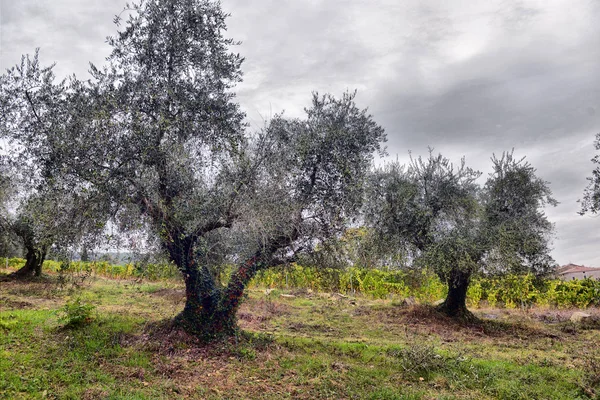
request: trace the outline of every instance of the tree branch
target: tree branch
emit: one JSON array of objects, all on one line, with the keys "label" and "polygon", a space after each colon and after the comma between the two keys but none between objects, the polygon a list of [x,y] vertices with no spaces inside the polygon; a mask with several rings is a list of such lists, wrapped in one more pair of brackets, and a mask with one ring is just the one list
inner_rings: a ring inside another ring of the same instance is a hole
[{"label": "tree branch", "polygon": [[38,121],[42,126],[44,125],[40,117],[37,112],[32,100],[28,91],[26,89],[25,94],[26,98],[30,105],[34,114],[34,115]]}]

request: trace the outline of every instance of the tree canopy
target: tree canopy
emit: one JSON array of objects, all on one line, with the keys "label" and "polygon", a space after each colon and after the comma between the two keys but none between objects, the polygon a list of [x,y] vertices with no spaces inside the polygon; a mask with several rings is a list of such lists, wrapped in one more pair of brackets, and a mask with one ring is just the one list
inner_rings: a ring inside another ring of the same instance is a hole
[{"label": "tree canopy", "polygon": [[548,247],[553,227],[543,212],[544,205],[556,205],[547,183],[535,175],[535,170],[527,161],[515,159],[512,153],[503,153],[501,158],[492,157],[493,170],[483,187],[476,183],[481,174],[466,166],[464,158],[457,167],[444,156],[431,152],[428,158],[412,158],[408,167],[393,163],[375,171],[371,181],[366,212],[367,222],[384,238],[404,247],[415,268],[431,267],[449,287],[449,293],[441,309],[452,316],[470,316],[466,308],[466,292],[472,275],[480,272],[493,273],[525,270],[543,273],[552,265]]},{"label": "tree canopy", "polygon": [[4,176],[10,181],[10,207],[3,210],[3,226],[11,235],[18,237],[25,251],[26,265],[13,276],[40,275],[43,262],[51,246],[66,248],[74,245],[85,237],[100,234],[108,217],[106,198],[102,192],[80,185],[65,173],[65,166],[61,163],[59,153],[70,144],[60,141],[65,137],[76,110],[76,105],[72,100],[74,79],[56,82],[51,66],[41,67],[37,51],[32,57],[23,57],[20,64],[10,69],[1,77],[0,102],[2,113],[0,120],[0,138],[6,146],[7,154],[3,157],[2,164],[5,170]]},{"label": "tree canopy", "polygon": [[[279,114],[261,131],[250,135],[232,89],[241,79],[241,57],[230,50],[236,43],[224,36],[226,16],[217,1],[203,0],[143,0],[126,8],[130,15],[116,35],[108,40],[113,49],[105,67],[91,66],[92,80],[83,82],[73,78],[56,84],[50,67],[40,67],[37,54],[8,73],[3,97],[8,116],[4,124],[6,135],[19,143],[24,160],[28,160],[46,187],[73,187],[73,201],[82,192],[89,204],[123,230],[145,230],[183,274],[186,285],[186,306],[176,320],[192,332],[210,337],[235,331],[235,314],[247,283],[258,270],[293,260],[301,253],[310,256],[317,245],[341,233],[350,219],[358,213],[363,199],[364,180],[376,151],[380,151],[385,132],[366,111],[354,105],[355,93],[346,93],[340,98],[315,93],[305,119],[289,119]],[[234,268],[226,287],[215,278],[215,269],[227,263]]]}]

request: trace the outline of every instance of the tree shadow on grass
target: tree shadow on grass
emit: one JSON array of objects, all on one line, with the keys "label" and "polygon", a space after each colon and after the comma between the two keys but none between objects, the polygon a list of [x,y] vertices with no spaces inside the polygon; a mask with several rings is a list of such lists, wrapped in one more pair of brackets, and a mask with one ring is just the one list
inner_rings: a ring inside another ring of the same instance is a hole
[{"label": "tree shadow on grass", "polygon": [[162,321],[147,323],[141,333],[136,335],[130,335],[124,338],[123,344],[127,346],[135,346],[150,352],[169,357],[182,357],[192,359],[196,359],[200,357],[209,358],[247,358],[255,351],[264,351],[275,342],[272,335],[245,331],[239,329],[235,335],[226,337],[220,337],[210,341],[188,332],[170,318]]},{"label": "tree shadow on grass", "polygon": [[500,321],[476,317],[467,319],[455,318],[450,317],[439,311],[436,307],[427,305],[416,305],[404,310],[400,318],[400,323],[404,323],[408,325],[425,325],[441,335],[449,331],[466,334],[474,334],[478,336],[485,336],[499,338],[549,338],[558,339],[562,337],[561,333],[554,329],[530,325],[520,321]]}]

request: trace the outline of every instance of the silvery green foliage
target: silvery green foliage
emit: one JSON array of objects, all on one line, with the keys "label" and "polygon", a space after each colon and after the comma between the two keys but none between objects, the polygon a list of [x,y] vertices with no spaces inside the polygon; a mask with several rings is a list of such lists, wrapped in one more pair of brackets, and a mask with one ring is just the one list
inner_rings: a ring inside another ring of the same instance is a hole
[{"label": "silvery green foliage", "polygon": [[[600,210],[600,155],[596,155],[591,160],[595,167],[592,172],[592,176],[587,178],[589,182],[587,187],[584,190],[583,199],[578,201],[581,203],[581,209],[579,214],[583,215],[587,213],[597,214]],[[600,150],[600,133],[597,133],[594,145],[596,150]]]},{"label": "silvery green foliage", "polygon": [[255,163],[259,166],[256,189],[249,204],[251,209],[242,214],[249,219],[243,223],[255,230],[249,237],[259,237],[261,241],[277,247],[281,257],[299,252],[311,253],[317,245],[322,247],[329,239],[339,236],[358,213],[364,197],[364,183],[375,153],[383,151],[381,145],[385,140],[384,131],[364,109],[358,108],[354,102],[356,93],[346,93],[340,98],[315,93],[303,119],[287,119],[282,115],[276,116],[255,143],[254,154],[259,158]]},{"label": "silvery green foliage", "polygon": [[39,50],[32,56],[23,56],[19,64],[7,70],[5,74],[0,78],[0,105],[1,109],[0,126],[0,136],[6,157],[6,163],[17,170],[15,177],[18,181],[18,185],[27,190],[31,190],[42,184],[44,169],[54,169],[59,167],[53,163],[52,156],[53,152],[54,136],[65,129],[65,113],[69,111],[66,105],[68,83],[64,80],[57,83],[51,66],[44,67],[39,64]]},{"label": "silvery green foliage", "polygon": [[551,241],[553,236],[554,226],[548,219],[544,212],[545,206],[555,206],[559,203],[553,198],[549,183],[536,175],[536,169],[523,158],[515,159],[512,152],[503,154],[500,158],[492,157],[493,171],[489,176],[483,189],[482,200],[485,223],[485,234],[488,238],[485,264],[488,272],[512,272],[517,273],[532,272],[540,275],[549,272],[555,263],[549,254]]},{"label": "silvery green foliage", "polygon": [[[91,66],[92,82],[74,82],[70,99],[72,114],[63,136],[58,139],[64,146],[54,154],[69,176],[106,195],[112,205],[119,206],[114,215],[124,230],[139,229],[148,225],[175,261],[183,265],[189,260],[191,248],[203,237],[231,224],[235,216],[234,210],[245,186],[244,169],[247,165],[244,153],[243,116],[230,90],[241,78],[240,66],[242,59],[228,49],[235,43],[223,36],[225,15],[216,1],[161,1],[151,0],[134,3],[126,7],[129,17],[117,35],[107,40],[113,49],[105,68]],[[212,250],[212,245],[208,245],[203,254]]]},{"label": "silvery green foliage", "polygon": [[95,235],[101,232],[106,216],[106,203],[103,194],[80,185],[69,176],[57,155],[70,144],[63,142],[77,109],[73,104],[74,87],[78,84],[74,78],[56,82],[51,66],[47,67],[40,66],[37,50],[35,56],[23,56],[20,64],[10,69],[0,77],[0,105],[2,113],[0,120],[0,137],[6,154],[3,161],[11,178],[11,210],[6,217],[8,228],[20,237],[28,253],[35,249],[44,254],[50,246],[71,247],[88,235]]},{"label": "silvery green foliage", "polygon": [[[412,158],[408,167],[393,163],[375,171],[371,181],[366,213],[367,222],[387,240],[394,239],[401,245],[405,246],[415,263],[434,263],[438,273],[444,275],[460,261],[467,268],[473,268],[468,260],[479,257],[480,249],[477,223],[480,210],[478,202],[479,188],[475,182],[481,174],[467,167],[463,158],[459,166],[455,166],[446,158],[440,155],[434,155],[431,150],[428,158]],[[454,248],[448,244],[453,242],[457,243]]]},{"label": "silvery green foliage", "polygon": [[366,215],[368,223],[385,238],[394,238],[412,252],[414,264],[433,268],[445,281],[457,270],[469,275],[478,272],[494,273],[532,271],[538,273],[544,273],[553,263],[548,253],[553,226],[542,211],[545,205],[556,205],[547,183],[535,175],[535,169],[522,159],[515,160],[512,153],[503,153],[501,158],[492,157],[494,169],[483,187],[477,183],[480,173],[466,167],[463,159],[458,167],[442,156],[431,153],[427,159],[416,158],[407,167],[394,163],[375,171],[371,180]]}]

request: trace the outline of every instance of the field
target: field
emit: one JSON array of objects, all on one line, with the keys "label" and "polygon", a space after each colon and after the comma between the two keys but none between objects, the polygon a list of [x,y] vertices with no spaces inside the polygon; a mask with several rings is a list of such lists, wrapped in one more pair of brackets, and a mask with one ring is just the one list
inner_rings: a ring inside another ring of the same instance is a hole
[{"label": "field", "polygon": [[[168,280],[155,282],[94,276],[79,284],[60,282],[55,274],[40,279],[23,282],[0,282],[0,398],[95,399],[427,399],[579,399],[598,398],[600,378],[600,310],[587,309],[595,318],[583,325],[572,324],[568,319],[573,310],[557,310],[549,308],[509,309],[482,308],[474,310],[481,321],[472,325],[461,325],[438,315],[430,305],[406,305],[398,299],[374,299],[296,289],[291,291],[252,289],[238,316],[243,332],[236,338],[206,347],[181,331],[173,330],[167,321],[183,308],[184,294],[181,283]],[[64,327],[79,311],[85,315],[78,327]],[[68,315],[61,311],[67,302],[73,306]],[[80,310],[75,305],[91,305],[94,309]]]}]

